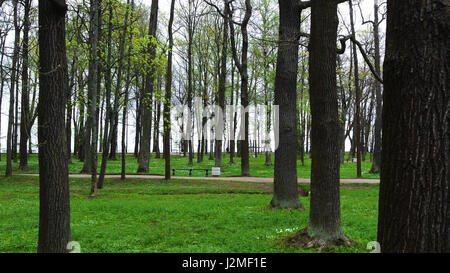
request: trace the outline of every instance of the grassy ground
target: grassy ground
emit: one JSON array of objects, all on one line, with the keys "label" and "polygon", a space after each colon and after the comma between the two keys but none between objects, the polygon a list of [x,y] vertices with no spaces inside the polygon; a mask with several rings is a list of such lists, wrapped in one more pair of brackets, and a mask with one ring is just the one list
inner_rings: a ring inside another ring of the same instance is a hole
[{"label": "grassy ground", "polygon": [[[265,156],[261,155],[256,158],[250,158],[250,168],[251,176],[258,177],[273,177],[274,173],[273,169],[273,165],[269,167],[265,166]],[[224,165],[224,170],[221,176],[240,176],[241,173],[240,158],[235,158],[235,164],[229,164],[229,157],[228,153],[223,161]],[[13,173],[38,173],[38,160],[36,154],[29,156],[29,169],[25,172],[17,170],[19,166],[18,162],[13,164]],[[150,161],[150,174],[164,175],[164,159],[156,159],[153,155]],[[356,178],[356,163],[346,163],[341,166],[341,178]],[[299,178],[309,178],[311,169],[311,161],[308,156],[303,167],[298,160],[298,174]],[[118,155],[118,160],[112,161],[108,161],[107,168],[107,174],[121,174],[121,157]],[[188,158],[174,155],[171,158],[171,168],[188,168]],[[127,154],[126,167],[127,174],[136,174],[138,166],[136,157]],[[370,174],[371,162],[367,159],[366,162],[362,162],[362,178],[379,178],[379,174]],[[69,172],[75,174],[80,173],[83,163],[74,157],[73,163],[69,165]],[[214,166],[214,161],[210,161],[207,156],[203,163],[196,163],[196,158],[194,158],[194,168],[210,168]],[[5,172],[6,161],[4,155],[0,163],[0,175]],[[202,171],[194,171],[191,175],[201,177],[206,174]],[[188,176],[188,171],[177,171],[176,176]],[[99,155],[99,166],[100,168],[101,157]],[[272,156],[272,162],[274,162],[273,155]]]},{"label": "grassy ground", "polygon": [[[89,181],[85,179],[70,179],[71,201],[71,218],[72,240],[80,243],[82,252],[256,252],[311,252],[311,249],[294,249],[278,245],[276,239],[305,227],[308,220],[309,211],[273,210],[265,208],[271,199],[272,184],[231,182],[189,181],[174,180],[167,182],[156,180],[130,179],[124,182],[113,179],[107,179],[105,188],[93,199],[88,199],[89,189]],[[10,178],[0,178],[0,252],[35,252],[37,243],[39,203],[38,178],[14,176]],[[341,191],[342,224],[345,233],[360,244],[350,248],[338,247],[334,251],[339,252],[368,252],[365,247],[369,241],[376,241],[378,185],[343,185]],[[309,197],[300,197],[304,207],[309,208]]]}]

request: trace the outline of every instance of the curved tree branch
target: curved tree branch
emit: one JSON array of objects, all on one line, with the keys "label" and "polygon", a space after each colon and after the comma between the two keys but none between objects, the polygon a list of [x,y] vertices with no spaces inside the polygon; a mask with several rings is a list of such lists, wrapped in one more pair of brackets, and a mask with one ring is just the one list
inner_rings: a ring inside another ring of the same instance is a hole
[{"label": "curved tree branch", "polygon": [[344,36],[339,39],[342,48],[338,48],[337,51],[338,54],[344,54],[346,50],[346,42],[347,40],[351,40],[354,44],[356,44],[360,51],[365,61],[369,67],[370,70],[374,76],[376,80],[377,80],[382,84],[383,84],[383,80],[381,76],[377,73],[366,52],[364,51],[363,47],[360,42],[355,39],[352,35],[347,35],[349,36]]}]

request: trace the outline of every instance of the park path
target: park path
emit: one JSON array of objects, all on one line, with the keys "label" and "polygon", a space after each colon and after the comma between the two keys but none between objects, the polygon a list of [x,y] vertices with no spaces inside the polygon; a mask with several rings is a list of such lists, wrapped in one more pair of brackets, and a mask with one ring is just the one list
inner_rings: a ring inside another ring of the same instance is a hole
[{"label": "park path", "polygon": [[[267,183],[274,183],[274,178],[256,177],[190,177],[176,176],[172,176],[172,179],[189,180],[204,180],[221,181],[244,182]],[[341,179],[341,183],[346,184],[379,184],[380,181],[377,179]],[[127,175],[126,178],[151,179],[164,179],[164,176],[156,175]],[[90,178],[92,175],[84,174],[70,174],[69,176],[72,178]],[[310,183],[310,179],[300,178],[299,177],[298,182],[301,183]],[[120,175],[105,175],[105,178],[120,178]],[[34,176],[39,176],[39,174],[23,174],[21,175]]]}]

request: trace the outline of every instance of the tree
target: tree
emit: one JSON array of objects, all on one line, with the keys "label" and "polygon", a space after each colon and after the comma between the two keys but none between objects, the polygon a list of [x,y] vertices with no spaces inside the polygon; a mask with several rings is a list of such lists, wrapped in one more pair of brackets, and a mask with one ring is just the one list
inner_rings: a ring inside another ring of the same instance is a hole
[{"label": "tree", "polygon": [[[5,46],[7,34],[8,33],[6,30],[6,33],[1,35],[0,40],[0,52],[1,56],[0,59],[0,113],[1,111],[1,106],[3,101],[4,89],[4,71],[3,66],[5,54]],[[0,120],[0,130],[1,128],[1,118]],[[0,162],[1,160],[1,152],[0,154]],[[1,133],[1,129],[0,131]]]},{"label": "tree", "polygon": [[[354,117],[355,115],[354,122],[354,135],[357,160],[357,177],[360,178],[362,174],[361,165],[361,151],[362,147],[361,142],[361,112],[360,108],[361,104],[361,94],[359,76],[359,72],[358,57],[356,47],[356,43],[352,43],[353,49],[354,73],[355,95],[355,106]],[[353,1],[349,0],[350,19],[351,23],[351,34],[356,40],[355,27],[354,29],[353,8],[352,2]]]},{"label": "tree", "polygon": [[[84,163],[81,173],[88,173],[92,174],[92,171],[97,163],[96,159],[97,155],[97,141],[96,134],[97,120],[96,116],[97,110],[97,86],[99,62],[97,56],[99,37],[99,30],[98,25],[100,4],[99,3],[100,0],[90,0],[90,8],[89,17],[90,21],[89,26],[89,59],[88,82],[88,88],[87,117],[83,143],[84,149]],[[96,185],[96,173],[94,173],[92,177],[93,186],[94,186],[94,179]]]},{"label": "tree", "polygon": [[312,155],[311,172],[311,190],[310,213],[308,228],[308,235],[318,241],[323,241],[327,243],[345,238],[341,227],[340,208],[340,140],[339,136],[340,126],[337,97],[336,82],[336,69],[337,53],[336,46],[338,22],[337,17],[337,1],[321,0],[313,0],[311,4],[311,32],[309,46],[309,77],[312,123],[311,128],[311,151]]},{"label": "tree", "polygon": [[450,11],[447,1],[401,1],[387,0],[387,20],[386,51],[384,67],[383,132],[379,209],[378,238],[382,252],[450,252],[450,137],[450,94],[448,90],[450,70],[449,59],[450,37]]},{"label": "tree", "polygon": [[[126,180],[126,154],[127,150],[126,139],[126,127],[127,117],[129,98],[129,92],[131,80],[130,81],[131,57],[131,53],[133,50],[132,41],[133,43],[133,24],[132,24],[134,13],[134,0],[131,0],[130,14],[131,20],[130,18],[131,24],[129,38],[129,42],[127,62],[128,63],[127,70],[127,75],[125,89],[125,96],[123,104],[122,123],[122,141],[121,145],[122,151],[122,157],[121,180]],[[127,9],[125,21],[125,25],[127,26],[128,12],[128,4]],[[124,31],[124,35],[126,38],[126,27],[125,27]],[[126,2],[129,4],[129,1]]]},{"label": "tree", "polygon": [[111,98],[112,78],[111,80],[112,60],[112,36],[113,26],[112,21],[114,12],[113,5],[113,1],[108,1],[108,21],[107,48],[106,66],[105,73],[105,91],[106,109],[104,130],[103,134],[102,153],[102,159],[100,168],[100,172],[98,182],[98,188],[101,189],[103,188],[109,151],[109,144],[111,140],[111,136],[109,133],[109,126],[111,122],[112,115]]},{"label": "tree", "polygon": [[20,29],[18,23],[18,0],[14,0],[13,3],[14,7],[13,10],[14,16],[13,22],[15,31],[14,46],[14,50],[12,59],[12,63],[10,91],[9,115],[8,120],[7,143],[7,159],[6,165],[5,176],[7,177],[12,175],[12,168],[13,138],[14,116],[14,105],[15,99],[14,90],[17,88],[16,75],[19,51]]},{"label": "tree", "polygon": [[[226,89],[227,67],[228,45],[228,17],[223,15],[223,27],[222,48],[220,64],[220,71],[218,87],[218,105],[222,111],[218,118],[220,123],[216,127],[215,153],[215,167],[219,167],[222,168],[222,148],[223,136],[225,120],[226,113],[225,112],[225,97]],[[229,5],[226,4],[226,0],[224,0],[224,14],[229,14]]]},{"label": "tree", "polygon": [[89,136],[87,153],[85,163],[90,162],[84,165],[91,169],[89,169],[91,176],[91,188],[90,197],[94,197],[97,192],[97,146],[98,132],[97,128],[98,124],[97,111],[98,107],[97,102],[98,101],[99,83],[99,54],[98,46],[99,42],[99,37],[101,5],[101,0],[91,0],[90,5],[90,33],[89,38],[91,47],[89,64],[88,87],[88,124],[86,128],[87,132],[85,134]]},{"label": "tree", "polygon": [[[251,0],[245,0],[245,12],[244,17],[240,25],[242,38],[241,57],[239,60],[236,43],[236,38],[234,24],[236,23],[233,19],[233,10],[230,6],[228,9],[229,10],[228,19],[230,30],[230,36],[233,60],[239,72],[241,79],[241,104],[243,108],[247,108],[249,104],[248,91],[248,83],[249,79],[248,70],[248,32],[247,27],[252,14]],[[240,141],[241,161],[241,176],[250,176],[249,153],[249,141],[248,137],[249,129],[249,113],[242,113],[241,121],[243,119],[244,127],[244,132],[240,133],[244,135],[244,140]],[[230,1],[226,4],[231,6]]]},{"label": "tree", "polygon": [[278,52],[275,85],[275,105],[279,105],[279,120],[278,131],[279,145],[275,153],[274,180],[274,193],[273,198],[270,204],[271,207],[296,209],[302,207],[298,195],[297,168],[297,155],[295,151],[297,150],[297,116],[296,118],[298,57],[300,32],[300,21],[302,6],[295,0],[289,1],[279,0],[280,18]]},{"label": "tree", "polygon": [[24,0],[24,10],[25,8],[24,17],[23,37],[22,56],[23,61],[22,68],[22,84],[21,105],[20,140],[20,164],[19,169],[24,170],[28,168],[28,157],[27,144],[31,129],[30,123],[29,92],[28,80],[29,58],[28,59],[29,44],[30,17],[29,15],[31,7],[31,0]]},{"label": "tree", "polygon": [[261,0],[258,4],[257,10],[258,10],[262,21],[262,25],[259,28],[261,32],[261,40],[259,43],[260,50],[256,51],[258,59],[261,59],[260,63],[263,73],[264,103],[266,107],[266,127],[264,147],[265,149],[265,166],[272,166],[270,141],[269,137],[271,130],[271,114],[272,116],[271,102],[273,102],[273,87],[272,89],[274,72],[271,66],[275,66],[277,45],[269,40],[269,38],[276,39],[276,26],[279,22],[278,15],[271,5],[272,1],[270,0]]},{"label": "tree", "polygon": [[[381,159],[382,125],[382,84],[378,81],[375,82],[376,109],[375,128],[374,137],[374,141],[373,162],[372,167],[370,173],[379,173],[379,168],[381,164]],[[375,68],[378,75],[382,74],[381,73],[380,63],[381,63],[380,45],[380,41],[379,26],[381,22],[379,19],[379,9],[378,0],[374,0],[374,16],[375,16],[373,24],[374,41],[375,53]]]},{"label": "tree", "polygon": [[171,114],[172,84],[172,64],[173,36],[173,29],[174,14],[175,0],[171,1],[170,15],[168,27],[169,44],[168,45],[168,59],[166,71],[165,92],[163,119],[163,124],[164,128],[163,135],[163,150],[165,162],[165,179],[168,180],[171,178],[170,161],[170,149],[171,127],[171,119],[170,114]]},{"label": "tree", "polygon": [[65,111],[68,83],[68,72],[66,54],[65,25],[65,15],[67,8],[65,1],[51,0],[39,0],[39,52],[40,68],[39,77],[40,91],[38,113],[39,166],[40,202],[40,210],[38,244],[38,252],[67,252],[67,246],[70,241],[70,202],[67,157],[66,153],[65,120]]},{"label": "tree", "polygon": [[[150,148],[151,127],[152,113],[152,101],[154,82],[154,67],[152,66],[146,75],[145,87],[143,90],[143,94],[141,94],[142,102],[141,110],[142,112],[142,136],[140,139],[140,149],[138,162],[139,164],[138,169],[138,173],[147,173],[149,170]],[[156,35],[158,16],[158,0],[152,0],[149,29],[149,33],[150,38],[155,37]],[[150,58],[152,61],[155,57],[156,52],[154,43],[150,42],[148,48]]]}]

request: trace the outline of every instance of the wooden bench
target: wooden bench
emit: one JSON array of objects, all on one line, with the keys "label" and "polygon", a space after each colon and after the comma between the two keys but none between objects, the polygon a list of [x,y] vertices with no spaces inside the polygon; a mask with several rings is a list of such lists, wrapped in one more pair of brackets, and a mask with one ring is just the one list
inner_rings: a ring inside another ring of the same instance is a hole
[{"label": "wooden bench", "polygon": [[187,171],[188,169],[189,173],[189,176],[192,176],[192,171],[205,171],[205,176],[208,177],[209,169],[198,169],[191,168],[187,169],[172,169],[172,175],[175,176],[175,172],[176,170],[183,171]]}]

